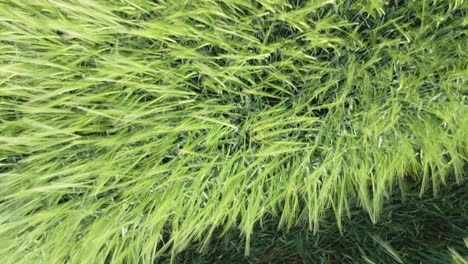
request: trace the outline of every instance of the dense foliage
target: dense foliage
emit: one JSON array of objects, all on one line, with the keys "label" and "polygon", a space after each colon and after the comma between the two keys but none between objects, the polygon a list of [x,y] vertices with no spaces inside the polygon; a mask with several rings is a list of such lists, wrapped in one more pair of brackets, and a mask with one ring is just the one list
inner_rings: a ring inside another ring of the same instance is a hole
[{"label": "dense foliage", "polygon": [[[282,229],[303,228],[318,236],[324,227],[330,229],[330,219],[323,220],[324,215],[333,214],[338,232],[327,234],[337,238],[346,232],[344,219],[364,210],[371,222],[378,223],[386,200],[397,186],[401,196],[417,193],[437,195],[441,186],[451,183],[462,184],[467,156],[468,115],[466,105],[468,66],[467,16],[468,4],[463,0],[308,0],[179,0],[0,0],[0,221],[0,263],[104,263],[149,263],[159,256],[179,253],[195,242],[197,249],[206,249],[214,238],[229,234],[234,229],[241,231],[246,255],[250,253],[253,229],[270,218]],[[408,188],[408,181],[419,182],[417,190]],[[373,236],[379,244],[386,245],[385,237]]]},{"label": "dense foliage", "polygon": [[[364,263],[369,264],[388,263],[418,263],[445,264],[449,263],[462,264],[468,263],[468,231],[466,227],[468,222],[468,184],[460,187],[450,186],[443,187],[439,196],[435,198],[428,194],[421,197],[415,192],[411,192],[403,200],[398,191],[392,193],[390,199],[382,209],[381,218],[377,224],[372,223],[367,214],[352,204],[352,218],[343,220],[343,233],[340,233],[331,213],[325,214],[322,219],[322,223],[317,234],[313,235],[309,233],[306,226],[299,226],[286,230],[277,230],[278,219],[267,219],[255,225],[252,235],[251,254],[248,258],[244,256],[245,240],[239,239],[240,231],[236,229],[232,229],[224,236],[212,239],[204,251],[198,252],[196,244],[179,254],[175,259],[176,263],[198,264],[209,263],[271,263],[275,264],[292,263]],[[162,263],[170,260],[170,254],[162,257]],[[417,183],[411,183],[411,188],[418,187]]]}]

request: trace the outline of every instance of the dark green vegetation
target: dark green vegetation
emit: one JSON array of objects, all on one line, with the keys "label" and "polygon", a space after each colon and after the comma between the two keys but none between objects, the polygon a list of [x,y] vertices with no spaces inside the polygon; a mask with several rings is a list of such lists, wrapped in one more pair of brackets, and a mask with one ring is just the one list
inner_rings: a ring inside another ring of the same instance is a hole
[{"label": "dark green vegetation", "polygon": [[[217,247],[217,238],[242,233],[239,249],[255,258],[262,243],[282,235],[275,228],[297,230],[286,236],[285,248],[299,233],[325,245],[339,239],[340,247],[360,243],[362,251],[351,251],[350,258],[356,260],[385,258],[415,260],[433,248],[431,256],[443,262],[453,246],[453,255],[461,254],[465,212],[447,204],[462,204],[468,141],[468,115],[466,106],[468,66],[467,16],[468,4],[461,0],[385,0],[226,0],[159,1],[135,0],[0,0],[0,242],[0,263],[148,263],[166,254],[192,256],[188,248],[234,252],[232,246]],[[429,211],[409,210],[418,203],[386,203],[396,187],[399,191],[393,198],[437,195],[446,184],[454,189],[421,205]],[[434,242],[419,237],[419,224],[425,230],[421,236],[438,233],[428,222],[432,214],[447,217],[447,235]],[[304,241],[304,258],[344,260],[346,251],[322,252]],[[421,241],[423,250],[398,248],[394,242]],[[408,230],[407,239],[398,236],[397,229]],[[258,242],[261,233],[270,233],[263,242]],[[442,212],[431,204],[443,204]],[[375,248],[371,257],[370,238]],[[418,182],[411,189],[409,182]]]},{"label": "dark green vegetation", "polygon": [[[389,202],[383,207],[381,219],[378,224],[372,224],[368,216],[353,205],[352,219],[343,221],[343,232],[341,236],[332,214],[328,214],[323,217],[323,224],[317,234],[313,235],[304,227],[293,228],[288,231],[277,231],[278,222],[270,219],[255,226],[252,238],[250,258],[244,256],[245,241],[239,236],[241,232],[232,230],[226,235],[219,239],[213,239],[205,251],[201,253],[195,250],[195,246],[179,255],[176,259],[176,263],[317,263],[423,263],[440,264],[451,263],[452,258],[447,248],[464,255],[468,258],[468,231],[466,227],[468,222],[468,184],[460,187],[454,186],[443,187],[439,197],[434,198],[430,195],[425,195],[421,198],[415,194],[410,194],[403,200],[398,192],[392,194]],[[461,261],[453,263],[468,263]]]}]

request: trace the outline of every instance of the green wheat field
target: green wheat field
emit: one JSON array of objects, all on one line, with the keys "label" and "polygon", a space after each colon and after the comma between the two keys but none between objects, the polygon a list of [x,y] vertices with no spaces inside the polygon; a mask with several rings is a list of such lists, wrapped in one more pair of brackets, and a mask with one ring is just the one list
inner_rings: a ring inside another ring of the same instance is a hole
[{"label": "green wheat field", "polygon": [[461,0],[11,0],[0,0],[0,264],[45,263],[220,263],[468,263],[468,147],[468,1]]}]

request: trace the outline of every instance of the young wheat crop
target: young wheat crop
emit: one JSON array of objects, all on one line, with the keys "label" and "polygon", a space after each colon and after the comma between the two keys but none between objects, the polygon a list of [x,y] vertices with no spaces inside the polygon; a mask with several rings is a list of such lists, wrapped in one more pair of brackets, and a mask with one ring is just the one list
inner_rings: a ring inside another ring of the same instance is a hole
[{"label": "young wheat crop", "polygon": [[418,192],[437,194],[442,184],[463,182],[466,165],[468,120],[466,104],[468,67],[467,4],[464,0],[358,0],[192,0],[111,0],[0,0],[0,242],[0,263],[150,263],[160,255],[168,252],[174,255],[196,242],[202,250],[214,235],[221,236],[233,228],[239,228],[245,237],[245,254],[249,254],[253,227],[267,217],[277,218],[279,227],[286,229],[305,225],[316,234],[320,230],[321,215],[333,211],[341,233],[343,217],[351,217],[350,202],[355,201],[375,224],[390,193],[397,185],[405,196],[408,181],[420,181]]}]

